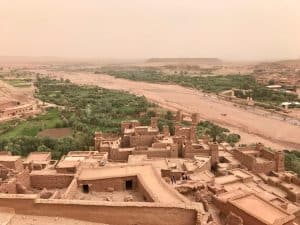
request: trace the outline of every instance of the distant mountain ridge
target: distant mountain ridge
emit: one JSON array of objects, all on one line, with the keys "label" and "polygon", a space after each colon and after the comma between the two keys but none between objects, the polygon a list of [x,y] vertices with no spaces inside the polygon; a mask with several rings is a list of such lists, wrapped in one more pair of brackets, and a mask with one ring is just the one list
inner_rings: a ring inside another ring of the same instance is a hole
[{"label": "distant mountain ridge", "polygon": [[223,61],[217,58],[151,58],[146,61],[148,63],[184,63],[201,64],[221,64],[222,62]]}]

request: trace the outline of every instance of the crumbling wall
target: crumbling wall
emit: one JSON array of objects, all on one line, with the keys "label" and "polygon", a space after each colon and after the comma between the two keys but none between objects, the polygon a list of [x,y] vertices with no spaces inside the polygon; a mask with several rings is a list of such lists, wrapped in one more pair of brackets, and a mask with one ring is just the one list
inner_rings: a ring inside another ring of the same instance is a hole
[{"label": "crumbling wall", "polygon": [[1,164],[6,167],[17,171],[20,172],[23,170],[24,170],[24,168],[23,163],[21,158],[20,158],[15,161],[1,161],[0,164]]},{"label": "crumbling wall", "polygon": [[30,188],[30,184],[29,171],[27,170],[25,170],[15,176],[14,178],[10,179],[5,182],[1,182],[0,185],[0,193],[4,193],[15,194],[17,193],[16,184],[18,183],[28,189]]},{"label": "crumbling wall", "polygon": [[70,184],[72,181],[74,176],[70,174],[31,174],[30,177],[31,186],[34,188],[39,189],[44,189],[42,188],[50,189],[54,189],[67,188]]}]

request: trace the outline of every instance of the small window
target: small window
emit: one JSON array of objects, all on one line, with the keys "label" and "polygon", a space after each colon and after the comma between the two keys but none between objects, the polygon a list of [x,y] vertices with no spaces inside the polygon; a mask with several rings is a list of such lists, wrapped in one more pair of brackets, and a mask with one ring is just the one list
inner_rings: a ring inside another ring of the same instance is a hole
[{"label": "small window", "polygon": [[132,180],[126,180],[126,190],[132,190],[133,187]]},{"label": "small window", "polygon": [[84,193],[89,193],[89,185],[85,184],[82,186],[83,192]]}]

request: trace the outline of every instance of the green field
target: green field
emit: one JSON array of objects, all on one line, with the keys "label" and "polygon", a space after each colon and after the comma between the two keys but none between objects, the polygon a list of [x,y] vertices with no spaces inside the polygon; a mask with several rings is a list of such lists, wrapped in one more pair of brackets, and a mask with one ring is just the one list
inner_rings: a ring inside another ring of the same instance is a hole
[{"label": "green field", "polygon": [[1,79],[5,82],[11,85],[12,86],[22,88],[26,88],[31,86],[32,84],[32,80],[30,79]]},{"label": "green field", "polygon": [[29,136],[33,137],[37,135],[38,133],[39,132],[45,129],[55,128],[59,126],[62,126],[63,122],[57,109],[50,109],[44,114],[38,116],[34,118],[28,119],[25,121],[14,121],[2,124],[0,124],[0,134],[1,134],[0,138],[3,139],[7,139],[22,136]]}]

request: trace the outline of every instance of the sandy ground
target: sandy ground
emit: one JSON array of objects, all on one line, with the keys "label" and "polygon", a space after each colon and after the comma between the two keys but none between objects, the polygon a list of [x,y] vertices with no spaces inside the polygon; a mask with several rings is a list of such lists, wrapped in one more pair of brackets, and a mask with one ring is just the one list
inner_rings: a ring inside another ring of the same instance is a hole
[{"label": "sandy ground", "polygon": [[109,201],[107,200],[114,202],[124,202],[124,198],[128,196],[130,196],[132,197],[134,202],[144,202],[143,195],[137,191],[128,191],[130,190],[123,191],[103,192],[91,192],[87,194],[84,193],[80,190],[78,190],[76,194],[74,199],[84,200],[99,201]]},{"label": "sandy ground", "polygon": [[33,101],[33,91],[34,91],[32,87],[28,88],[20,88],[14,87],[1,80],[0,81],[0,97],[6,97],[4,98],[14,99],[19,101],[23,103],[28,103]]},{"label": "sandy ground", "polygon": [[[247,110],[234,105],[235,104],[219,99],[214,95],[208,95],[199,91],[194,90],[175,85],[155,84],[143,82],[137,82],[123,79],[119,79],[106,75],[98,75],[89,73],[50,72],[40,71],[36,71],[46,74],[50,74],[52,77],[68,79],[77,84],[96,85],[104,88],[122,90],[128,91],[137,95],[143,95],[152,101],[157,103],[162,106],[171,109],[181,109],[186,112],[198,112],[203,120],[210,120],[228,128],[233,132],[239,133],[242,137],[241,142],[247,144],[261,142],[270,147],[277,149],[300,149],[300,126],[294,125],[295,121],[285,121],[265,111],[258,109]],[[226,113],[226,116],[221,115]]]},{"label": "sandy ground", "polygon": [[64,218],[58,217],[37,216],[22,215],[15,215],[9,224],[12,225],[59,225],[57,224],[66,225],[104,225],[106,224],[98,223],[94,223],[90,222]]}]

